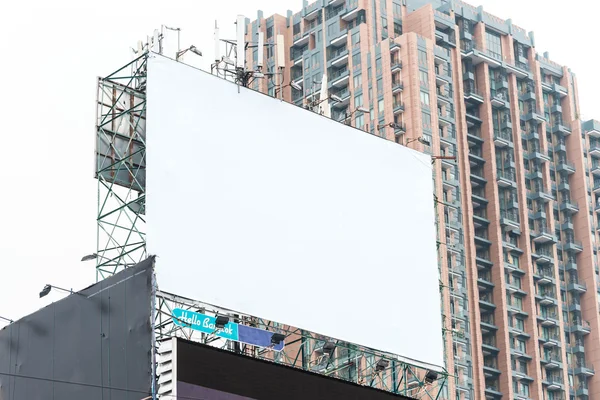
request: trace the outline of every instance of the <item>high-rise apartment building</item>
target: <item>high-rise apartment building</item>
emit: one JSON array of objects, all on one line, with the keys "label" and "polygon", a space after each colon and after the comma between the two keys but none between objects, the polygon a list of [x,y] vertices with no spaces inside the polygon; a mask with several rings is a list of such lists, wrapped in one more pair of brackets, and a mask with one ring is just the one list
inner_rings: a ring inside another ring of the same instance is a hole
[{"label": "high-rise apartment building", "polygon": [[[600,365],[600,331],[596,237],[600,228],[600,123],[592,121],[581,124],[575,76],[570,70],[535,52],[534,34],[462,1],[416,0],[318,0],[311,4],[305,1],[300,12],[259,18],[247,24],[247,39],[254,42],[261,31],[268,43],[274,43],[277,33],[285,36],[286,65],[277,65],[271,46],[266,49],[263,70],[283,73],[283,81],[257,80],[250,86],[303,107],[320,99],[323,74],[327,76],[332,118],[432,155],[447,157],[434,162],[434,176],[438,219],[439,263],[447,371],[453,376],[445,399],[543,399],[547,400],[600,399],[600,379],[593,368]],[[247,49],[248,69],[256,68],[258,52],[256,48]],[[394,199],[383,199],[377,206],[394,207]],[[406,321],[407,329],[418,329],[419,321]]]}]

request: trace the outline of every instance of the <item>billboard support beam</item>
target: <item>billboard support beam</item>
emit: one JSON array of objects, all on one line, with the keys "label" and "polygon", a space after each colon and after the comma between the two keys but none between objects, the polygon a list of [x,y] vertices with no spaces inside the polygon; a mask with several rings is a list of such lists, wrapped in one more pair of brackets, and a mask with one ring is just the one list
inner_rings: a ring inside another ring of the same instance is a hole
[{"label": "billboard support beam", "polygon": [[146,51],[129,63],[103,78],[98,78],[96,106],[96,126],[94,175],[98,182],[97,235],[96,279],[100,280],[108,277],[128,266],[134,265],[146,258],[145,223],[145,166],[146,162],[145,133],[146,103],[146,69],[148,53]]}]

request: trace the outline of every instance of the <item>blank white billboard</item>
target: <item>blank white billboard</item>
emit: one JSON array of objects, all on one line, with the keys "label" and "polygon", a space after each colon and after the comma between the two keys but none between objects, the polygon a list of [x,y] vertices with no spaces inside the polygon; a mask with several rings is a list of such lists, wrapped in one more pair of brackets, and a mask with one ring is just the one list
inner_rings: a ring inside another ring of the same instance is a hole
[{"label": "blank white billboard", "polygon": [[177,294],[437,366],[444,366],[431,161],[431,157],[232,83],[180,63],[153,55],[148,62],[147,125],[147,243],[149,253],[157,255],[157,280],[160,289]]}]

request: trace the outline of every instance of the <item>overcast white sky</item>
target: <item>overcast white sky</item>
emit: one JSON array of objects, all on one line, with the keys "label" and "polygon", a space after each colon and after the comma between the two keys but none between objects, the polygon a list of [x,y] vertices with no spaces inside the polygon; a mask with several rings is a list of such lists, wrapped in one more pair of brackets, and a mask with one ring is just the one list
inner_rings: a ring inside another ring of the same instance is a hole
[{"label": "overcast white sky", "polygon": [[[46,283],[79,290],[95,281],[94,263],[80,263],[80,257],[95,251],[97,186],[92,176],[93,158],[96,77],[109,73],[130,61],[129,47],[163,24],[182,28],[182,45],[194,44],[205,53],[203,61],[188,56],[186,62],[206,67],[213,57],[212,33],[215,19],[219,21],[223,38],[234,38],[234,21],[238,12],[255,19],[257,8],[269,15],[275,12],[285,15],[287,8],[296,11],[302,7],[302,0],[156,1],[105,0],[101,2],[66,0],[45,1],[35,0],[3,3],[0,18],[3,34],[0,40],[0,184],[0,316],[16,319],[64,295],[54,292],[41,301],[37,294]],[[583,116],[600,118],[600,86],[597,80],[599,58],[596,43],[599,38],[596,21],[600,6],[589,0],[573,0],[567,3],[556,0],[481,0],[473,3],[502,18],[512,18],[514,23],[526,29],[535,31],[538,53],[549,49],[552,60],[569,65],[578,77]]]}]

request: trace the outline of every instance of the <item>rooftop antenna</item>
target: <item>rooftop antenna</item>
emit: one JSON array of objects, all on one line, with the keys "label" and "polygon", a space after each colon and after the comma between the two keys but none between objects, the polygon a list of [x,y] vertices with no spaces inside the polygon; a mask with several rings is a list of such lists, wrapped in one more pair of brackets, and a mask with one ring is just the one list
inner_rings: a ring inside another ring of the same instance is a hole
[{"label": "rooftop antenna", "polygon": [[[257,36],[256,41],[246,42],[246,18],[242,15],[238,15],[236,19],[236,40],[221,39],[219,33],[219,29],[215,21],[214,39],[215,51],[215,61],[211,66],[211,73],[225,79],[231,80],[242,86],[247,87],[257,79],[267,78],[271,79],[281,72],[262,71],[264,64],[264,46],[275,46],[275,43],[264,43],[264,33],[260,32]],[[257,55],[258,61],[254,67],[256,69],[248,69],[246,62],[246,50],[250,48],[257,48]],[[222,56],[221,47],[222,43],[225,43],[225,51]]]}]

